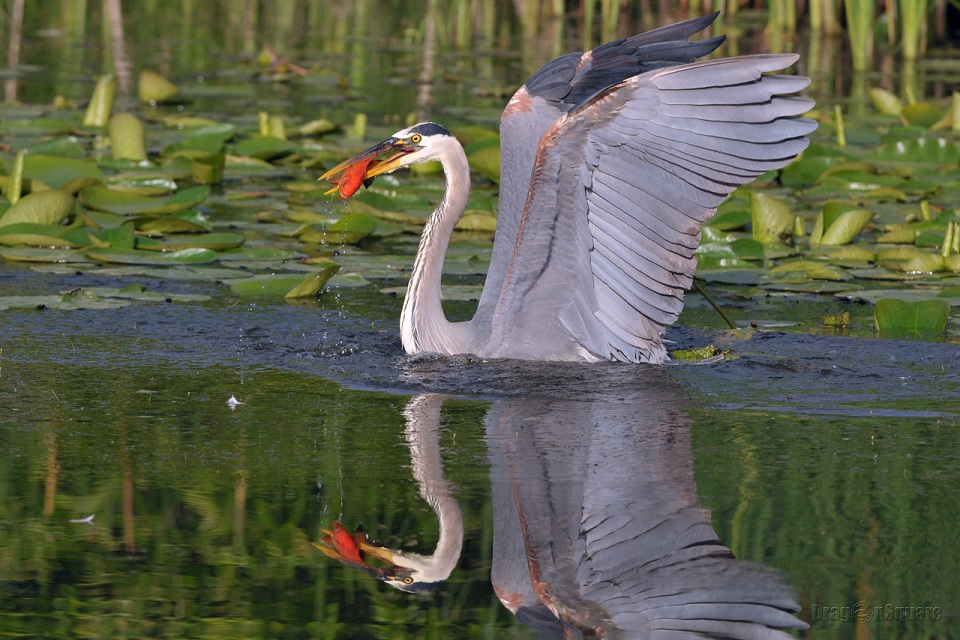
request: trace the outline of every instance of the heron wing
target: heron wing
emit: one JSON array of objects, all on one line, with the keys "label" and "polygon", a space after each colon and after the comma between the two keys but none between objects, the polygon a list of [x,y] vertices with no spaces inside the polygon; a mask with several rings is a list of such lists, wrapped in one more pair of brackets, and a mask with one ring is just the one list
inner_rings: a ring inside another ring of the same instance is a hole
[{"label": "heron wing", "polygon": [[604,91],[561,118],[542,137],[530,187],[484,351],[492,357],[585,358],[584,350],[598,359],[656,362],[667,359],[658,335],[678,317],[694,273],[701,226],[730,192],[766,171],[784,166],[805,148],[817,123],[798,117],[814,105],[810,99],[787,95],[804,89],[810,81],[804,77],[763,75],[794,64],[796,55],[760,55],[700,62],[645,73]]},{"label": "heron wing", "polygon": [[656,29],[646,33],[608,43],[586,53],[577,52],[564,55],[548,63],[533,75],[514,95],[505,109],[500,124],[501,150],[501,175],[499,213],[495,245],[479,310],[481,316],[495,305],[512,252],[541,137],[562,115],[576,108],[603,90],[626,79],[651,70],[691,62],[715,50],[724,40],[723,36],[689,43],[688,38],[708,27],[717,18],[718,12],[709,15]]}]

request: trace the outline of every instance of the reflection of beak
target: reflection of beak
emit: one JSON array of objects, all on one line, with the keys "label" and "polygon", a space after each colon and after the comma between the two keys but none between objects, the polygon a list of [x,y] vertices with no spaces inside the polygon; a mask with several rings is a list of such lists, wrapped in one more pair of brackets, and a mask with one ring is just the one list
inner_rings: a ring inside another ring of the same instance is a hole
[{"label": "reflection of beak", "polygon": [[[338,183],[345,172],[355,165],[363,163],[372,165],[364,172],[363,182],[371,180],[376,176],[396,170],[399,166],[400,159],[405,155],[415,150],[404,145],[402,140],[392,137],[358,154],[334,167],[321,176],[317,180],[327,180],[333,183]],[[384,161],[378,163],[374,162],[377,156],[394,151],[398,153]],[[337,188],[329,190],[327,194],[335,192]]]}]

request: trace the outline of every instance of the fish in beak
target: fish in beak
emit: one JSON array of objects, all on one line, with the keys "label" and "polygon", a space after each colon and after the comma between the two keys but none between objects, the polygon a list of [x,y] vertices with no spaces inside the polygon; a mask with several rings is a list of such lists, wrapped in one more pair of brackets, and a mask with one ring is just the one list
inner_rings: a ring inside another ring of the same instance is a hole
[{"label": "fish in beak", "polygon": [[[361,185],[369,186],[375,177],[399,168],[402,157],[415,150],[406,146],[399,138],[390,138],[366,150],[339,164],[322,175],[318,180],[326,180],[338,186],[324,193],[328,195],[339,191],[340,198],[346,200],[356,193]],[[395,151],[393,156],[383,161],[377,160],[377,156]]]}]

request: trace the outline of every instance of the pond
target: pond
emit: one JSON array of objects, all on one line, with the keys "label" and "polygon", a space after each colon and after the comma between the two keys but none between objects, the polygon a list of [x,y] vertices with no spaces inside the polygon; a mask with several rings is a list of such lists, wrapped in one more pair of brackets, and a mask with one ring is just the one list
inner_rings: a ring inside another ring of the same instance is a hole
[{"label": "pond", "polygon": [[[718,345],[725,358],[660,366],[551,364],[402,355],[397,322],[421,218],[439,198],[443,181],[428,173],[381,180],[346,210],[392,215],[359,244],[345,244],[348,230],[324,226],[346,209],[304,189],[327,167],[408,122],[408,113],[478,129],[494,127],[505,99],[537,66],[593,35],[546,28],[534,39],[500,7],[474,25],[472,47],[458,47],[454,17],[436,16],[437,54],[425,93],[422,23],[391,3],[362,2],[338,13],[323,3],[278,3],[276,14],[244,18],[245,3],[123,3],[131,69],[156,68],[179,85],[183,98],[153,108],[121,94],[117,104],[144,120],[151,167],[119,163],[100,147],[103,132],[82,126],[83,105],[49,109],[57,94],[82,104],[116,50],[95,36],[110,21],[85,4],[45,2],[26,12],[18,95],[24,106],[3,106],[3,163],[8,174],[18,148],[55,144],[39,154],[95,162],[112,188],[144,186],[144,177],[176,180],[176,189],[139,197],[167,198],[194,185],[171,160],[191,129],[163,123],[173,116],[194,116],[233,126],[228,153],[259,130],[258,111],[285,117],[294,147],[253,166],[230,152],[223,180],[177,217],[193,234],[157,232],[160,216],[135,209],[116,214],[85,206],[95,244],[55,249],[8,245],[0,271],[0,637],[565,638],[563,624],[587,637],[637,637],[639,627],[707,630],[704,620],[760,621],[811,638],[951,638],[960,622],[958,482],[960,478],[960,349],[955,318],[932,340],[877,339],[872,304],[833,296],[848,291],[949,291],[957,277],[948,271],[917,276],[845,260],[842,279],[784,278],[705,256],[704,281],[742,329],[731,332],[702,296],[690,292],[683,316],[666,334],[672,350]],[[445,273],[450,318],[469,318],[490,255],[490,231],[459,231]],[[953,166],[927,165],[900,188],[909,198],[865,200],[884,224],[924,205],[952,213],[950,185],[958,179]],[[216,261],[168,265],[145,258],[144,242],[223,240],[229,234],[242,236],[242,247],[209,249]],[[761,189],[809,214],[833,193],[849,191],[850,180],[795,188],[771,183]],[[320,294],[284,300],[287,290],[323,268],[329,259],[341,268]],[[877,150],[881,117],[871,112],[850,126],[864,156]],[[496,210],[496,184],[478,174],[469,208],[480,215]],[[343,127],[328,135],[295,137],[293,129],[320,116]],[[855,81],[837,80],[851,91],[834,98],[820,78],[810,91],[820,99],[854,105]],[[117,238],[137,224],[136,259],[101,244]],[[928,71],[920,85],[931,100],[951,71]],[[823,316],[848,310],[847,327],[824,327]],[[766,249],[771,265],[794,259],[784,248]],[[253,59],[265,43],[278,52],[262,66]],[[816,143],[831,146],[832,128],[821,126]],[[69,122],[67,133],[40,122],[51,117]],[[316,242],[303,239],[303,224],[325,236]],[[273,287],[244,288],[252,273]],[[310,72],[291,77],[283,59]],[[879,176],[897,173],[874,157]],[[870,249],[884,228],[868,227]]]}]

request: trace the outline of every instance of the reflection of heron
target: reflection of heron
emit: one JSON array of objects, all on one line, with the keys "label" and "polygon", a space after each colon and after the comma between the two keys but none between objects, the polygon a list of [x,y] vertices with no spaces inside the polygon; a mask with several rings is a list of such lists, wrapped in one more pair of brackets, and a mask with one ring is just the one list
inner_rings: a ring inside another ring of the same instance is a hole
[{"label": "reflection of heron", "polygon": [[522,620],[539,630],[541,638],[790,638],[774,628],[801,628],[807,626],[790,614],[799,608],[781,579],[767,569],[735,559],[713,531],[708,513],[698,505],[690,448],[690,419],[678,409],[673,387],[657,369],[644,369],[644,375],[601,397],[585,393],[563,399],[512,399],[495,403],[485,418],[494,500],[494,545],[492,579],[500,600]]},{"label": "reflection of heron", "polygon": [[[678,317],[694,271],[701,226],[730,192],[764,172],[784,166],[804,148],[815,122],[797,117],[812,107],[811,100],[784,96],[804,89],[810,80],[800,77],[762,75],[791,66],[797,55],[763,55],[692,62],[719,47],[723,37],[689,43],[688,38],[711,23],[717,13],[604,45],[586,54],[567,54],[546,65],[513,95],[501,118],[501,182],[497,232],[486,282],[474,319],[454,324],[446,320],[439,300],[442,264],[452,231],[467,205],[470,180],[465,150],[445,128],[431,122],[415,125],[330,170],[321,178],[349,174],[357,189],[361,180],[425,161],[440,160],[446,174],[447,192],[424,228],[401,315],[401,338],[407,353],[429,352],[543,360],[616,360],[659,363],[667,358],[659,333]],[[383,162],[372,161],[388,151],[396,154]]]},{"label": "reflection of heron", "polygon": [[449,577],[456,565],[462,549],[464,529],[461,509],[448,483],[443,477],[439,438],[440,410],[446,397],[438,395],[425,395],[412,398],[404,411],[407,422],[405,434],[411,450],[410,454],[414,477],[422,497],[433,509],[439,520],[439,538],[434,553],[426,555],[396,550],[372,544],[362,536],[357,536],[357,551],[364,556],[371,556],[387,563],[388,567],[372,565],[359,558],[352,559],[341,550],[330,545],[314,545],[327,555],[347,565],[360,569],[382,581],[404,591],[415,592],[433,589]]},{"label": "reflection of heron", "polygon": [[[493,498],[494,531],[491,578],[500,601],[521,620],[537,629],[541,638],[696,638],[787,639],[777,628],[801,628],[806,626],[791,614],[798,609],[787,586],[769,569],[736,559],[714,532],[708,514],[698,503],[692,468],[689,416],[679,409],[674,387],[659,369],[642,369],[643,374],[621,376],[604,391],[592,391],[578,384],[578,394],[560,398],[521,397],[494,401],[485,419]],[[432,556],[420,556],[362,543],[363,550],[393,565],[388,571],[377,574],[362,563],[349,563],[405,591],[431,588],[448,577],[458,561],[464,533],[461,510],[442,474],[439,441],[440,408],[447,397],[432,394],[413,397],[404,411],[414,473],[422,496],[432,505],[440,522],[440,539]]]}]

